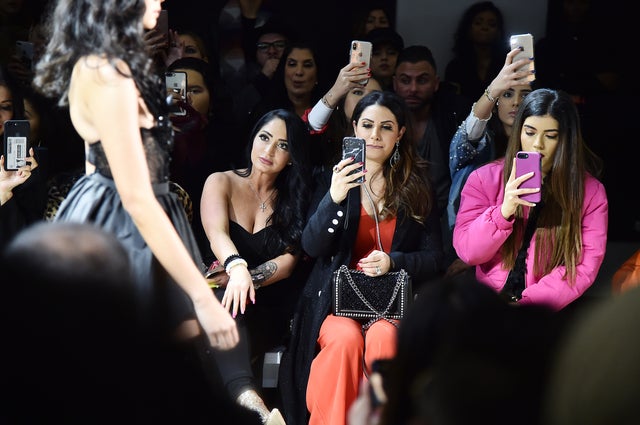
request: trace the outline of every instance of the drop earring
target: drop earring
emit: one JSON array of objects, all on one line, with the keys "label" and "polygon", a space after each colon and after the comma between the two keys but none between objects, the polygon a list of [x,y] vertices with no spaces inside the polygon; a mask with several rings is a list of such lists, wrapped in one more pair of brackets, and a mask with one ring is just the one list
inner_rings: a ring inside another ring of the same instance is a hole
[{"label": "drop earring", "polygon": [[390,166],[394,169],[396,165],[400,159],[399,146],[399,140],[398,140],[395,145],[395,149],[389,160]]}]

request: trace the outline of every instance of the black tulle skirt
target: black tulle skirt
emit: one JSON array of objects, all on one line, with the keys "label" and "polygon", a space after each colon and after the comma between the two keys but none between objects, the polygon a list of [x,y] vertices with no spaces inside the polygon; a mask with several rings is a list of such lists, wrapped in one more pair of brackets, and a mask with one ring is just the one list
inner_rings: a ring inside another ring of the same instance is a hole
[{"label": "black tulle skirt", "polygon": [[[80,177],[60,206],[53,221],[89,222],[113,234],[119,239],[129,254],[133,281],[138,287],[142,310],[148,313],[148,319],[159,325],[172,329],[186,319],[195,318],[193,305],[186,294],[161,266],[140,234],[130,215],[123,207],[120,196],[116,189],[114,181],[97,173]],[[167,214],[199,269],[204,270],[201,255],[183,206],[176,195],[170,191],[168,182],[153,185],[154,192],[159,203]]]}]

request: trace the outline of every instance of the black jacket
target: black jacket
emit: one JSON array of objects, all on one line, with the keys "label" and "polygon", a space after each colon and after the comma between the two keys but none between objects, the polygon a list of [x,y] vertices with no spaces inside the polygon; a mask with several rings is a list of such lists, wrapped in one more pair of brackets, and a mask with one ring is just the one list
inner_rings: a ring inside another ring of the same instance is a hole
[{"label": "black jacket", "polygon": [[[331,277],[334,270],[350,262],[352,249],[359,223],[361,202],[359,188],[352,189],[342,204],[335,204],[329,194],[331,171],[321,174],[321,180],[314,194],[310,216],[302,236],[302,246],[306,253],[316,260],[299,300],[292,324],[292,335],[280,365],[280,387],[286,420],[289,425],[305,425],[309,421],[306,406],[306,389],[311,363],[316,354],[319,331],[325,317],[331,312]],[[443,256],[441,233],[437,209],[433,208],[423,224],[405,216],[404,211],[399,211],[390,254],[397,269],[404,268],[412,277],[414,284],[426,281],[434,277],[440,269]]]}]

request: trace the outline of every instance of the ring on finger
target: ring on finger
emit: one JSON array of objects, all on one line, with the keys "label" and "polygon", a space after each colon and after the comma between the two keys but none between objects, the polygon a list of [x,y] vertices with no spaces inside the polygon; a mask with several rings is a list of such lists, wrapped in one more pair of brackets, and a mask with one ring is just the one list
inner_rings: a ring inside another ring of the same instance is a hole
[{"label": "ring on finger", "polygon": [[379,275],[381,274],[381,270],[380,266],[376,266],[376,274]]}]

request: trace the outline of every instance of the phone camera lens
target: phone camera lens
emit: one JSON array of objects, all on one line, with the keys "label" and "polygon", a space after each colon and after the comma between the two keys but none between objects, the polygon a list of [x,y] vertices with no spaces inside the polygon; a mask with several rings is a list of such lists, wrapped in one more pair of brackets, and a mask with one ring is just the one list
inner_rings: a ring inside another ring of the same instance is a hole
[{"label": "phone camera lens", "polygon": [[357,49],[357,43],[354,42],[352,45],[352,49],[355,50]]}]

